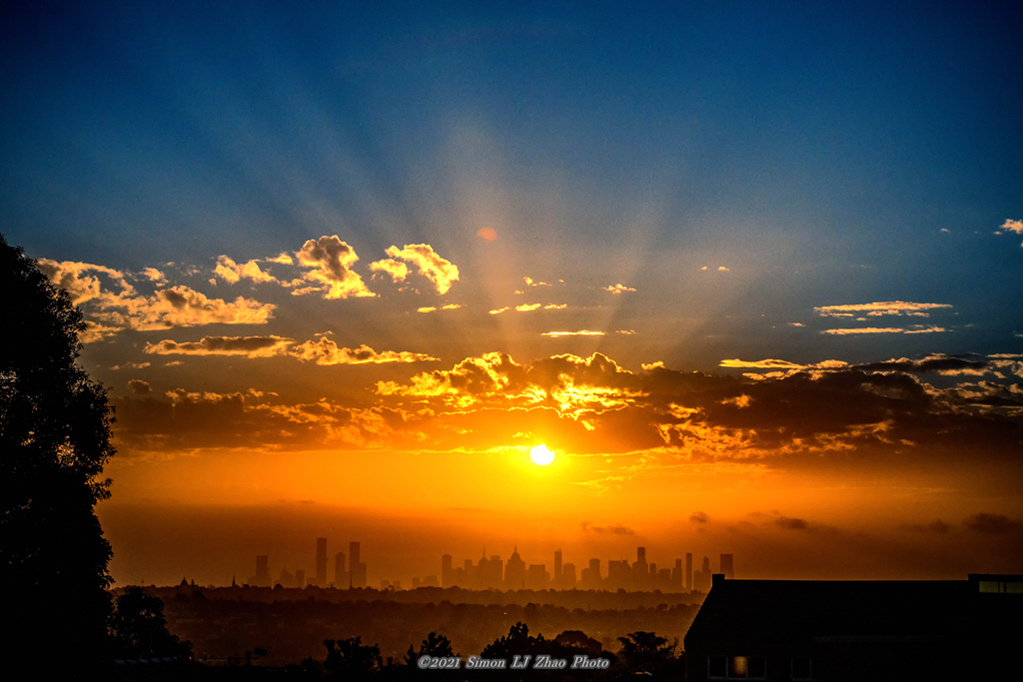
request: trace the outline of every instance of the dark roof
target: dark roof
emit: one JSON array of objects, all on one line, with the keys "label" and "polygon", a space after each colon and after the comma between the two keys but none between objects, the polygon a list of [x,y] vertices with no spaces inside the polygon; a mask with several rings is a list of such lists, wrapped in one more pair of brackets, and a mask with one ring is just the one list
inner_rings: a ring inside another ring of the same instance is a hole
[{"label": "dark roof", "polygon": [[819,641],[831,638],[854,639],[884,638],[889,639],[946,637],[964,629],[976,589],[969,581],[804,581],[716,580],[685,638],[687,642],[709,643],[753,639],[763,642],[777,641],[789,643]]}]

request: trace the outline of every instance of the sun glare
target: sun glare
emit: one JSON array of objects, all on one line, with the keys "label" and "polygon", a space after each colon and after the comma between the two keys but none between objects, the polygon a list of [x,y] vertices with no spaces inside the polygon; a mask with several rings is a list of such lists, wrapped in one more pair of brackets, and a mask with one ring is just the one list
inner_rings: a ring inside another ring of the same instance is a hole
[{"label": "sun glare", "polygon": [[536,464],[543,466],[549,465],[553,462],[555,455],[554,451],[550,450],[545,444],[540,444],[530,449],[530,456],[532,461]]}]

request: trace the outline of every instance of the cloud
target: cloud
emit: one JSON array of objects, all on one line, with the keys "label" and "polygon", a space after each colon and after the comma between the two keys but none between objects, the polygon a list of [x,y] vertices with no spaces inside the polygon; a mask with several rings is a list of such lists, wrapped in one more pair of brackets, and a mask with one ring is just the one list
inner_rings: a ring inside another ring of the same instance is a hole
[{"label": "cloud", "polygon": [[806,369],[808,365],[802,365],[783,360],[775,359],[768,359],[757,361],[745,361],[738,359],[724,359],[719,363],[719,367],[733,369],[758,369],[781,370],[799,370]]},{"label": "cloud", "polygon": [[1023,220],[1008,219],[999,227],[999,231],[1004,232],[1012,232],[1018,234],[1023,234]]},{"label": "cloud", "polygon": [[799,518],[793,518],[782,516],[780,516],[773,521],[774,524],[783,529],[788,530],[809,530],[809,524],[806,520]]},{"label": "cloud", "polygon": [[931,311],[952,308],[951,304],[905,302],[901,301],[884,301],[860,304],[850,304],[814,307],[814,312],[823,317],[854,317],[858,315],[864,315],[869,317],[890,316],[914,316],[925,317],[929,316]]},{"label": "cloud", "polygon": [[532,287],[551,287],[552,285],[548,283],[540,281],[537,281],[530,277],[526,275],[523,279],[527,286]]},{"label": "cloud", "polygon": [[140,295],[124,274],[108,267],[83,263],[40,260],[40,266],[54,284],[68,291],[76,305],[82,305],[86,313],[87,333],[83,339],[86,343],[104,338],[125,329],[145,331],[216,324],[265,324],[273,314],[275,306],[238,296],[233,302],[208,297],[202,293],[182,285],[158,289],[150,296]]},{"label": "cloud", "polygon": [[206,448],[273,448],[280,451],[375,449],[389,446],[401,440],[407,416],[393,410],[377,407],[362,409],[344,407],[324,399],[311,403],[278,403],[276,394],[252,390],[227,393],[193,391],[177,388],[159,397],[150,394],[129,396],[116,401],[117,421],[114,425],[114,435],[120,451],[140,456],[155,452],[165,457],[167,452],[196,450]]},{"label": "cloud", "polygon": [[293,294],[300,295],[314,291],[325,291],[324,299],[343,299],[351,297],[372,297],[376,295],[367,288],[360,276],[349,268],[359,259],[353,248],[335,236],[322,236],[317,240],[308,240],[296,254],[299,264],[313,269],[305,274],[304,279],[324,286],[294,290]]},{"label": "cloud", "polygon": [[985,534],[1006,534],[1018,532],[1023,530],[1023,523],[1009,519],[1006,515],[987,513],[975,513],[963,520],[963,524],[966,528],[972,531]]},{"label": "cloud", "polygon": [[620,283],[613,285],[604,287],[603,290],[607,291],[613,295],[618,295],[627,292],[636,292],[636,289],[624,285]]},{"label": "cloud", "polygon": [[276,278],[261,269],[255,259],[240,265],[224,254],[218,257],[214,273],[222,279],[230,283],[236,283],[242,279],[249,279],[255,283],[276,282]]},{"label": "cloud", "polygon": [[459,309],[463,306],[460,304],[450,304],[443,306],[439,307],[431,306],[421,307],[417,309],[417,312],[422,313],[428,313],[435,312],[441,310],[452,310]]},{"label": "cloud", "polygon": [[939,519],[927,524],[903,524],[898,527],[902,530],[920,533],[934,533],[943,535],[948,533],[950,529],[949,525]]},{"label": "cloud", "polygon": [[217,355],[240,356],[251,358],[275,357],[285,353],[294,340],[276,336],[254,336],[236,337],[210,336],[195,342],[178,342],[171,340],[163,340],[159,342],[146,344],[143,351],[148,354],[169,355]]},{"label": "cloud", "polygon": [[542,336],[546,336],[554,338],[573,336],[604,336],[605,332],[601,331],[583,330],[577,331],[551,331],[542,333]]},{"label": "cloud", "polygon": [[447,293],[453,283],[459,279],[459,272],[457,266],[437,254],[429,244],[410,244],[399,250],[396,246],[389,247],[385,252],[393,259],[398,259],[410,262],[416,266],[420,275],[424,276],[434,284],[437,293],[441,295]]},{"label": "cloud", "polygon": [[434,362],[439,359],[425,354],[402,351],[386,351],[378,352],[364,344],[356,349],[338,347],[334,341],[325,337],[321,337],[316,341],[311,340],[295,346],[289,353],[293,356],[305,361],[314,361],[319,365],[360,364],[409,363],[420,362]]},{"label": "cloud", "polygon": [[137,395],[147,395],[151,393],[151,387],[148,382],[141,380],[133,380],[128,381],[128,387],[130,392]]},{"label": "cloud", "polygon": [[842,336],[849,335],[880,334],[907,334],[938,333],[947,332],[945,328],[934,326],[915,326],[910,328],[887,327],[840,328],[822,330],[821,334]]},{"label": "cloud", "polygon": [[370,264],[370,269],[376,272],[380,272],[389,275],[393,281],[398,282],[405,281],[409,273],[407,265],[403,262],[391,259],[386,259],[374,262]]},{"label": "cloud", "polygon": [[485,241],[492,242],[496,240],[498,236],[496,230],[490,227],[483,227],[478,230],[476,235]]},{"label": "cloud", "polygon": [[709,523],[709,517],[706,513],[701,511],[697,511],[692,513],[689,518],[690,522],[695,523],[704,524]]},{"label": "cloud", "polygon": [[143,269],[143,274],[153,282],[162,283],[167,281],[165,274],[156,268],[148,267]]}]

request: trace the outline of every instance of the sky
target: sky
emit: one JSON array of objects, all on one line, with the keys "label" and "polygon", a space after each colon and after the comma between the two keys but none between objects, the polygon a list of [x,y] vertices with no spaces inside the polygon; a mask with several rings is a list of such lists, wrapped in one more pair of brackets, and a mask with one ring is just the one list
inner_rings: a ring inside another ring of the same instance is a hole
[{"label": "sky", "polygon": [[[0,229],[81,306],[88,324],[80,362],[106,388],[115,411],[112,497],[97,509],[115,554],[110,569],[117,583],[225,583],[253,575],[255,554],[270,554],[272,570],[313,569],[314,537],[328,536],[331,554],[361,540],[371,582],[439,573],[439,555],[521,554],[528,563],[548,562],[559,547],[573,563],[634,557],[637,545],[663,567],[685,554],[734,553],[737,578],[964,578],[967,572],[1023,572],[1023,11],[1013,2],[725,2],[668,3],[275,2],[7,4],[0,25]],[[533,464],[529,452],[542,443],[556,454],[550,465]]]}]

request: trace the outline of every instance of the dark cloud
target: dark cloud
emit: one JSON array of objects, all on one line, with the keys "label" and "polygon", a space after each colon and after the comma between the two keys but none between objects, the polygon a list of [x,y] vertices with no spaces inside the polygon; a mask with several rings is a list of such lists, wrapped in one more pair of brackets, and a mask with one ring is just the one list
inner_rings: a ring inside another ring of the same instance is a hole
[{"label": "dark cloud", "polygon": [[146,395],[151,393],[151,387],[148,382],[141,380],[130,380],[128,383],[128,387],[131,392],[136,395]]},{"label": "dark cloud", "polygon": [[774,520],[774,524],[781,528],[788,530],[808,530],[810,526],[808,522],[804,519],[781,516]]},{"label": "dark cloud", "polygon": [[962,524],[968,529],[979,533],[992,534],[1005,534],[1017,532],[1023,530],[1023,523],[1011,519],[1004,515],[980,512],[967,517]]},{"label": "dark cloud", "polygon": [[689,520],[694,523],[698,523],[705,524],[709,522],[709,517],[706,513],[699,511],[690,514]]}]

